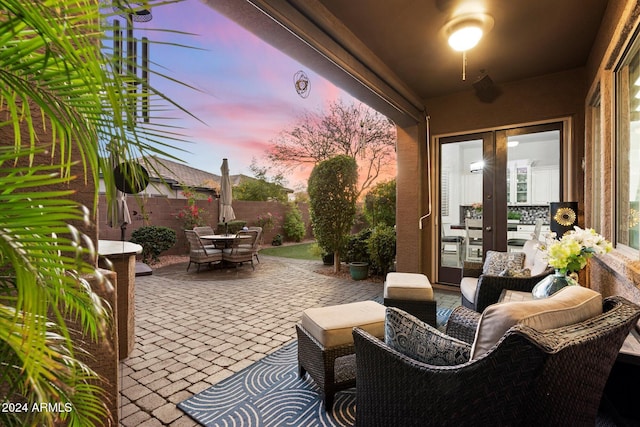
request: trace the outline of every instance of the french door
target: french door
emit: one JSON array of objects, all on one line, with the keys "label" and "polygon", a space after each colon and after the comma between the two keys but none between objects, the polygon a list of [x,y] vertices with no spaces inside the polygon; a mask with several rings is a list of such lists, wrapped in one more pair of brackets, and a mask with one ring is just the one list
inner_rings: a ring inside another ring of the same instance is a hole
[{"label": "french door", "polygon": [[545,230],[549,227],[549,202],[561,201],[563,123],[554,123],[439,138],[438,143],[440,180],[439,191],[439,235],[438,282],[457,285],[460,281],[463,262],[468,261],[482,261],[487,250],[508,251],[520,251],[523,241],[531,238],[537,223]]}]

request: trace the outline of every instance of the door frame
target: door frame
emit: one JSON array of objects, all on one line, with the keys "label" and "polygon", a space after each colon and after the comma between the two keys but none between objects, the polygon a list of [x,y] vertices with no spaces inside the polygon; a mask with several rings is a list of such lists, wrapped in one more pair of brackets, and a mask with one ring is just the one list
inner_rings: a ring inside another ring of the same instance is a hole
[{"label": "door frame", "polygon": [[[431,185],[437,214],[433,223],[433,253],[437,255],[433,259],[434,282],[457,287],[462,277],[462,268],[440,267],[441,227],[441,208],[442,204],[440,190],[441,184],[440,179],[442,170],[441,159],[441,145],[475,139],[483,139],[483,158],[486,169],[483,169],[483,255],[488,250],[507,251],[507,230],[506,175],[508,158],[507,153],[507,138],[513,136],[555,130],[560,132],[559,162],[560,170],[559,201],[565,201],[565,196],[571,193],[571,185],[566,178],[573,173],[567,154],[571,148],[571,118],[562,118],[555,120],[528,123],[479,131],[432,136],[436,169],[433,175],[438,178]],[[489,143],[484,138],[489,138]],[[505,210],[498,207],[504,206]]]}]

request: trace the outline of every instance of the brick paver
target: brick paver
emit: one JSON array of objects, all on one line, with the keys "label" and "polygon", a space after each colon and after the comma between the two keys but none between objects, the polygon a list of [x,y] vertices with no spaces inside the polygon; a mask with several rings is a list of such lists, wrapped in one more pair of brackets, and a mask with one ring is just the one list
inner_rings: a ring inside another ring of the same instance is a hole
[{"label": "brick paver", "polygon": [[[295,339],[295,323],[305,308],[368,300],[382,295],[383,286],[380,282],[346,280],[317,273],[321,263],[261,256],[254,272],[249,266],[221,270],[186,271],[186,263],[158,269],[150,276],[137,277],[135,285],[135,306],[136,344],[130,356],[121,363],[121,426],[179,426],[190,427],[198,425],[176,407],[177,403],[215,384]],[[459,296],[436,291],[439,306],[454,306],[459,304]]]}]

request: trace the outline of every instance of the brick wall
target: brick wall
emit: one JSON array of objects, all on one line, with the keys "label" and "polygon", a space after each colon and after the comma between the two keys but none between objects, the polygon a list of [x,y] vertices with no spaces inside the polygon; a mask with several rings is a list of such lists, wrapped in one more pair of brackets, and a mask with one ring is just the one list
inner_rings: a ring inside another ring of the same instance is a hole
[{"label": "brick wall", "polygon": [[[176,218],[177,213],[186,206],[186,200],[161,198],[138,199],[134,196],[128,196],[127,202],[133,224],[126,225],[125,240],[129,240],[133,231],[144,225],[151,225],[164,226],[175,230],[177,235],[177,244],[162,254],[167,255],[186,254],[188,250],[188,244],[183,232],[183,222]],[[270,245],[273,238],[276,234],[283,234],[282,225],[285,215],[289,208],[287,204],[275,202],[233,201],[233,207],[237,219],[247,221],[247,226],[257,225],[257,216],[270,212],[275,218],[275,228],[265,232],[263,236],[264,246]],[[107,205],[105,195],[99,195],[99,208],[98,235],[100,240],[121,240],[121,228],[111,228],[107,223]],[[218,198],[210,202],[203,200],[196,201],[197,205],[206,210],[207,223],[211,225],[214,229],[217,228],[218,208]],[[309,218],[309,211],[307,203],[300,203],[299,207],[307,229],[305,239],[313,239]],[[143,216],[143,211],[148,219],[145,224]]]}]

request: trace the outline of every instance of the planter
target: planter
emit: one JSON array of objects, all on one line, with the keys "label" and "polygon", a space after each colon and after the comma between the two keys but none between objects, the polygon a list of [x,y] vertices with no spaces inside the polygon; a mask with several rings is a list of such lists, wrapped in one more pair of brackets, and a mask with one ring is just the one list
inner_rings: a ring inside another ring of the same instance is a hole
[{"label": "planter", "polygon": [[350,272],[352,279],[357,280],[363,280],[367,278],[368,274],[369,264],[366,262],[353,262],[349,264]]},{"label": "planter", "polygon": [[331,254],[325,254],[322,256],[323,264],[326,265],[333,265],[334,263],[334,253],[329,253]]}]

